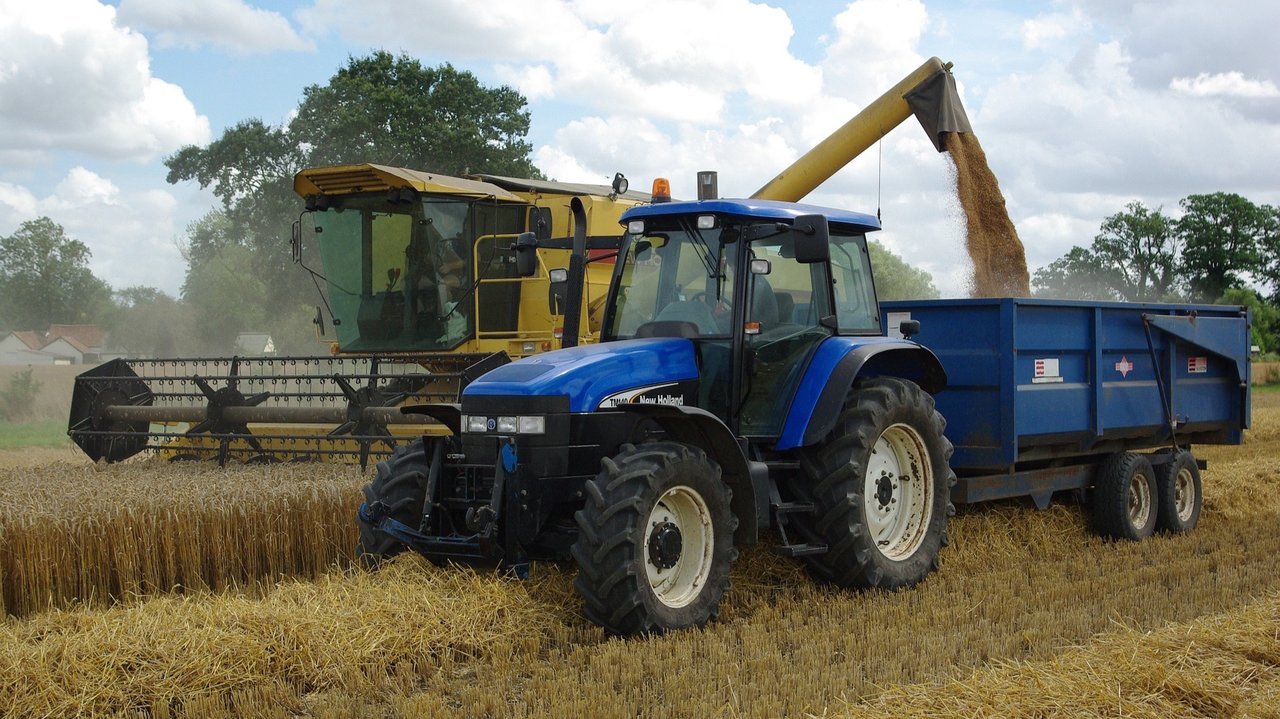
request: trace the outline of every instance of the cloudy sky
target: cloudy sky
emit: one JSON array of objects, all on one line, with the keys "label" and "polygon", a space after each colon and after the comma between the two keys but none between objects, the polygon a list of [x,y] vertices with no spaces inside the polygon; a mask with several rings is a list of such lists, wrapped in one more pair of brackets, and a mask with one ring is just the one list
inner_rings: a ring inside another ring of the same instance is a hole
[{"label": "cloudy sky", "polygon": [[[1274,48],[1280,5],[1272,0],[1063,0],[1058,2],[950,0],[773,0],[201,0],[0,0],[0,236],[28,220],[47,215],[92,249],[92,270],[116,288],[147,284],[177,294],[185,268],[178,249],[188,225],[216,205],[213,196],[192,184],[168,185],[163,159],[185,144],[207,144],[229,126],[250,117],[282,125],[310,84],[324,84],[348,58],[381,49],[470,70],[487,83],[513,85],[529,99],[536,164],[555,180],[605,182],[620,170],[642,189],[656,176],[670,176],[676,196],[692,197],[697,170],[718,170],[722,196],[746,196],[930,56],[952,62],[967,111],[1001,185],[1033,269],[1092,239],[1102,219],[1136,200],[1178,215],[1177,200],[1193,193],[1231,191],[1266,204],[1280,204],[1280,66]],[[931,272],[944,295],[963,296],[968,268],[947,158],[937,154],[913,119],[817,190],[806,201],[883,214],[882,241],[910,262]]]}]

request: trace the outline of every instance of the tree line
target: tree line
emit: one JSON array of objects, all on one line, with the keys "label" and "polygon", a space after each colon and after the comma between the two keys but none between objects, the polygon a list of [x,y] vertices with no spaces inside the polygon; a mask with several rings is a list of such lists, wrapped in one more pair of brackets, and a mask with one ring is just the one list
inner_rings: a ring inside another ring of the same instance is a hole
[{"label": "tree line", "polygon": [[1159,207],[1152,209],[1139,202],[1131,202],[1122,210],[1104,219],[1090,247],[1075,246],[1062,257],[1035,272],[1031,283],[1037,296],[1136,302],[1193,302],[1249,305],[1254,311],[1254,342],[1267,354],[1280,350],[1280,207],[1255,203],[1236,193],[1191,194],[1179,202],[1181,216],[1172,218]]}]

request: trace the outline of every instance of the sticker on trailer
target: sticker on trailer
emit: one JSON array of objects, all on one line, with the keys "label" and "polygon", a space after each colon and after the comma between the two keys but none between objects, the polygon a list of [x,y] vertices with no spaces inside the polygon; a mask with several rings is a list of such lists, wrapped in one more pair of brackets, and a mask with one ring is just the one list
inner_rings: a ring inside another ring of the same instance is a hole
[{"label": "sticker on trailer", "polygon": [[1189,373],[1206,373],[1208,368],[1208,360],[1207,356],[1193,356],[1187,358],[1187,369]]},{"label": "sticker on trailer", "polygon": [[1043,358],[1034,360],[1034,374],[1032,380],[1034,384],[1045,383],[1062,383],[1063,379],[1060,374],[1058,358]]},{"label": "sticker on trailer", "polygon": [[1122,356],[1121,360],[1114,365],[1115,369],[1125,378],[1127,378],[1127,374],[1134,370],[1134,364]]},{"label": "sticker on trailer", "polygon": [[912,320],[910,312],[886,312],[887,331],[886,336],[899,339],[906,339],[901,330],[901,322]]}]

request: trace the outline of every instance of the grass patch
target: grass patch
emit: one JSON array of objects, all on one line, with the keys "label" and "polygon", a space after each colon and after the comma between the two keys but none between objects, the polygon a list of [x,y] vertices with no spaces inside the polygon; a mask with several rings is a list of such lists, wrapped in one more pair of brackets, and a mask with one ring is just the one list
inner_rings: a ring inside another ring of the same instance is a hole
[{"label": "grass patch", "polygon": [[0,449],[20,449],[30,447],[66,447],[70,442],[66,432],[66,423],[59,420],[47,420],[42,422],[19,423],[0,421]]}]

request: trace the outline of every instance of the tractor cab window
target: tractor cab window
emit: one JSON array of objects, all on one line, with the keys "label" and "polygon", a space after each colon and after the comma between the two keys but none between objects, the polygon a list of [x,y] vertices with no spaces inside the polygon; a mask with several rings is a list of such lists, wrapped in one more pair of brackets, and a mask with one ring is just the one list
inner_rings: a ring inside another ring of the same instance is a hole
[{"label": "tractor cab window", "polygon": [[869,255],[864,234],[841,233],[833,227],[830,239],[830,262],[838,325],[842,334],[882,334],[879,311],[873,282]]},{"label": "tractor cab window", "polygon": [[408,350],[444,350],[456,346],[473,334],[468,298],[472,286],[469,239],[471,210],[469,202],[435,197],[416,200],[392,201],[382,194],[339,198],[331,207],[317,212],[314,219],[340,348],[349,351]]},{"label": "tractor cab window", "polygon": [[730,334],[730,310],[734,287],[733,264],[726,254],[733,251],[724,244],[721,229],[697,229],[685,218],[674,218],[670,227],[660,226],[649,228],[646,234],[631,236],[621,271],[610,329],[610,335],[620,338],[655,336],[726,337]]}]

